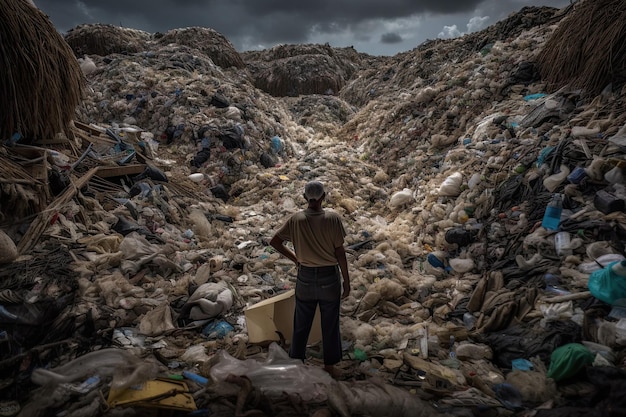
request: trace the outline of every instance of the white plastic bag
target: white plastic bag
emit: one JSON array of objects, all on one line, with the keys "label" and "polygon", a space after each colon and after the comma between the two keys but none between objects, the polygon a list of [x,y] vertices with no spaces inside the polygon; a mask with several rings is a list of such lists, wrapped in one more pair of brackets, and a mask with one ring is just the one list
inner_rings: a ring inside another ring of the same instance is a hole
[{"label": "white plastic bag", "polygon": [[389,206],[392,208],[396,208],[402,206],[411,202],[414,200],[411,189],[405,188],[404,189],[393,194],[389,202]]},{"label": "white plastic bag", "polygon": [[462,174],[459,172],[455,172],[447,177],[441,185],[439,189],[439,196],[448,196],[455,197],[459,195],[461,191],[462,179]]},{"label": "white plastic bag", "polygon": [[269,346],[267,358],[263,362],[252,359],[238,360],[223,350],[218,353],[218,362],[210,368],[210,376],[216,382],[223,381],[231,374],[238,376],[247,376],[255,387],[259,389],[269,396],[274,395],[279,396],[285,393],[299,395],[303,401],[325,401],[327,394],[326,386],[332,382],[332,377],[320,367],[304,365],[301,360],[290,358],[286,352],[275,342]]}]

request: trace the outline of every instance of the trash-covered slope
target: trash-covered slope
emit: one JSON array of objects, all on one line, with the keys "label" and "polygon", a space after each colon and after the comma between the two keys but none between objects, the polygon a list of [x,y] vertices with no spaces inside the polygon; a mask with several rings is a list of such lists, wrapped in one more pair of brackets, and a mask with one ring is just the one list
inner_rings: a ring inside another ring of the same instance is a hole
[{"label": "trash-covered slope", "polygon": [[254,85],[261,90],[278,97],[292,97],[302,95],[319,94],[336,95],[362,66],[362,62],[367,56],[363,54],[359,54],[352,48],[332,48],[328,45],[280,45],[267,50],[243,53],[243,57],[252,76]]},{"label": "trash-covered slope", "polygon": [[[178,406],[187,413],[195,407],[217,415],[368,415],[470,415],[474,414],[555,416],[569,406],[590,414],[622,406],[618,393],[624,380],[623,310],[590,294],[590,275],[624,255],[624,89],[617,86],[588,101],[570,87],[548,92],[532,62],[561,21],[557,9],[529,8],[476,35],[448,41],[433,41],[393,58],[376,58],[318,47],[355,69],[337,95],[312,94],[279,99],[255,87],[252,79],[273,64],[294,54],[314,59],[311,46],[245,54],[246,68],[219,66],[190,38],[184,44],[149,42],[146,50],[90,56],[89,91],[78,113],[73,146],[46,144],[52,152],[49,170],[65,172],[69,186],[52,194],[47,204],[33,199],[32,154],[16,156],[18,149],[2,149],[15,164],[3,164],[0,174],[24,180],[4,189],[16,210],[40,207],[30,228],[17,222],[0,237],[9,249],[3,263],[2,318],[8,341],[0,345],[7,377],[1,398],[23,408],[23,415],[42,415],[47,410],[67,410],[68,415],[140,414],[144,409],[165,407],[160,401],[122,403],[112,395],[155,376],[174,375],[189,384]],[[345,220],[352,290],[342,306],[343,376],[334,383],[314,365],[320,362],[319,345],[312,345],[306,367],[284,357],[285,340],[275,333],[260,341],[252,336],[245,309],[294,288],[295,267],[266,244],[285,217],[303,207],[302,185],[317,178],[328,186],[326,206],[339,212]],[[564,196],[557,249],[554,230],[542,228],[542,219],[554,192]],[[135,175],[126,160],[145,163]]]}]

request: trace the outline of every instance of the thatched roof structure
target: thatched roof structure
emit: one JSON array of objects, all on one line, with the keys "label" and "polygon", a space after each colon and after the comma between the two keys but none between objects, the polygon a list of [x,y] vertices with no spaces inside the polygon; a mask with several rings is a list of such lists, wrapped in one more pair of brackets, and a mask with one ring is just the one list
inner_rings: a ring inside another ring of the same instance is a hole
[{"label": "thatched roof structure", "polygon": [[0,92],[0,139],[9,139],[17,132],[27,139],[50,138],[61,132],[67,132],[76,107],[82,98],[83,86],[83,76],[78,63],[71,49],[45,14],[25,0],[2,0],[0,12]]},{"label": "thatched roof structure", "polygon": [[560,24],[539,55],[538,62],[541,75],[554,89],[565,85],[582,89],[585,95],[590,96],[598,94],[607,86],[612,83],[617,87],[626,81],[626,3],[622,0],[581,0],[572,6],[568,16]]}]

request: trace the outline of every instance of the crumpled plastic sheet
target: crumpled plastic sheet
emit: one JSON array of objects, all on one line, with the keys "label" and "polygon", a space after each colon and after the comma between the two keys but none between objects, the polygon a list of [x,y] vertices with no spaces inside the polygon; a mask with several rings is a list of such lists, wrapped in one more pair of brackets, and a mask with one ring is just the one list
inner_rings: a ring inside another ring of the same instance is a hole
[{"label": "crumpled plastic sheet", "polygon": [[210,282],[203,284],[198,287],[187,301],[181,310],[181,315],[188,315],[193,320],[204,320],[213,318],[230,310],[233,304],[233,294],[224,281],[218,282]]},{"label": "crumpled plastic sheet", "polygon": [[269,345],[267,358],[263,361],[258,361],[253,359],[239,360],[233,357],[224,350],[220,351],[217,362],[210,370],[210,376],[214,382],[224,381],[229,375],[244,376],[249,378],[253,386],[259,389],[269,396],[275,395],[279,396],[285,393],[299,395],[303,401],[325,401],[327,397],[327,387],[332,381],[331,376],[319,367],[306,365],[301,360],[291,358],[276,342]]},{"label": "crumpled plastic sheet", "polygon": [[135,274],[140,270],[142,266],[152,261],[160,255],[163,250],[162,246],[150,243],[147,239],[136,232],[132,232],[123,239],[119,246],[119,250],[125,254],[125,258],[122,262],[121,269],[124,274]]},{"label": "crumpled plastic sheet", "polygon": [[91,352],[75,359],[65,364],[52,369],[37,368],[32,372],[31,379],[35,384],[48,386],[72,382],[85,379],[90,376],[98,374],[100,377],[113,376],[111,387],[121,389],[155,378],[158,370],[156,364],[142,360],[131,353],[122,349],[108,348]]},{"label": "crumpled plastic sheet", "polygon": [[147,312],[141,319],[139,326],[139,332],[144,335],[151,336],[157,336],[176,328],[172,319],[172,312],[170,306],[167,304],[162,304]]},{"label": "crumpled plastic sheet", "polygon": [[386,383],[379,379],[374,378],[369,380],[352,382],[344,381],[337,381],[332,383],[328,390],[328,405],[342,417],[349,417],[353,415],[368,415],[380,417],[443,417],[447,415],[438,412],[431,406],[417,396],[411,394],[405,390]]}]

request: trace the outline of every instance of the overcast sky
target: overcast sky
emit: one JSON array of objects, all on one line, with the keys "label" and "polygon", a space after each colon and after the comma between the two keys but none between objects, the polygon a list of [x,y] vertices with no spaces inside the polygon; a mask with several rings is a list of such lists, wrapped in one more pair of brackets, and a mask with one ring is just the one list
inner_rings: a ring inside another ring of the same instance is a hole
[{"label": "overcast sky", "polygon": [[375,55],[393,55],[413,49],[428,39],[449,38],[483,29],[505,18],[525,6],[549,6],[561,8],[569,4],[571,0],[83,0],[34,0],[35,4],[48,16],[62,34],[82,23],[105,23],[152,32],[165,32],[171,29],[198,26],[212,28],[225,36],[238,51],[266,49],[278,44],[327,43],[334,47],[353,46],[357,51]]}]

